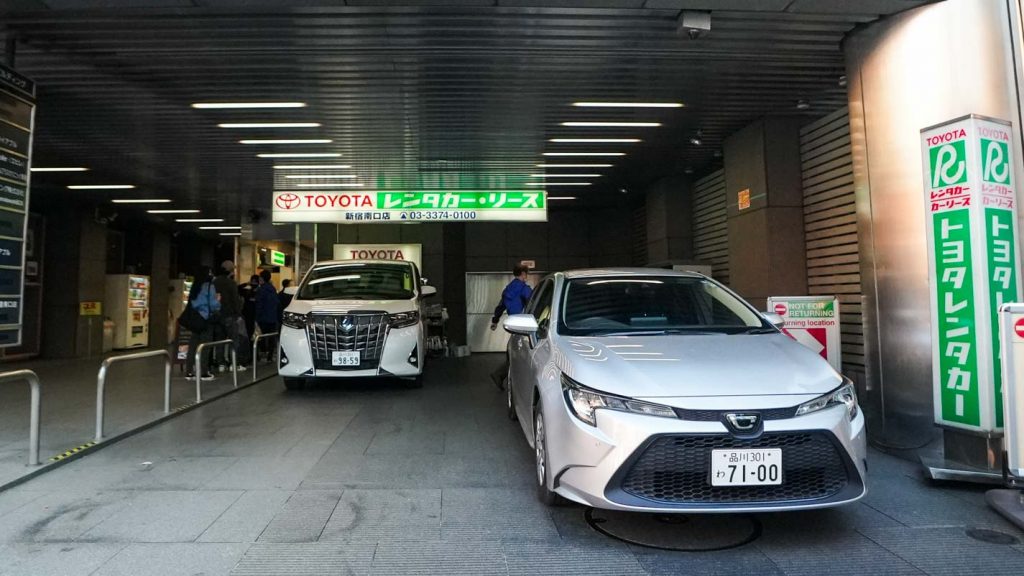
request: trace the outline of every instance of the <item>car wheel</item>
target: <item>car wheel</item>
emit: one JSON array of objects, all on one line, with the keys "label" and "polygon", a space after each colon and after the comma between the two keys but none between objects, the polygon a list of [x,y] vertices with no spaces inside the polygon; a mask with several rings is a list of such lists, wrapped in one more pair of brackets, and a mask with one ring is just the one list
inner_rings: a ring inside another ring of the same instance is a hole
[{"label": "car wheel", "polygon": [[545,422],[541,405],[539,404],[535,407],[534,420],[534,432],[535,468],[537,484],[537,495],[539,500],[546,505],[553,506],[562,504],[564,500],[556,493],[548,489],[549,471],[549,462],[547,446],[547,439]]},{"label": "car wheel", "polygon": [[513,394],[513,388],[511,380],[507,380],[506,383],[507,410],[507,416],[512,421],[517,421],[518,417],[515,408],[515,402]]},{"label": "car wheel", "polygon": [[300,378],[288,377],[284,377],[283,379],[286,390],[302,390],[305,385],[304,379]]}]

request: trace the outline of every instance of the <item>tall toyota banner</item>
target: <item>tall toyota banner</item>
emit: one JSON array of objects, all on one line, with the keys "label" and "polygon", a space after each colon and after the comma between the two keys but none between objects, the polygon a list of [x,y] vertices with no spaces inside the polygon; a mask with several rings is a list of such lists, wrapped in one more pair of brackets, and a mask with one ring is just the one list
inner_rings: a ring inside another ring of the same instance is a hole
[{"label": "tall toyota banner", "polygon": [[940,425],[982,432],[998,431],[1004,425],[997,313],[1001,304],[1019,301],[1020,289],[1017,251],[1016,199],[1013,178],[1013,143],[1010,122],[971,115],[920,131],[925,182],[925,206],[930,284],[935,422]]},{"label": "tall toyota banner", "polygon": [[830,365],[838,371],[842,371],[840,317],[840,307],[838,299],[833,296],[799,296],[795,297],[773,296],[767,299],[768,310],[780,315],[785,321],[783,332],[829,361]]}]

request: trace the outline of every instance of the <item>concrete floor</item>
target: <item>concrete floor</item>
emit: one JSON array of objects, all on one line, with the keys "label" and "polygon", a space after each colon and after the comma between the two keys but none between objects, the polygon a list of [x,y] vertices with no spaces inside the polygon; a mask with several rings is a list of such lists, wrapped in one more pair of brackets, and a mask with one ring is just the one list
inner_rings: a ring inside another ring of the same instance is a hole
[{"label": "concrete floor", "polygon": [[[532,457],[518,427],[504,417],[503,398],[486,377],[498,358],[478,356],[431,363],[424,389],[412,390],[385,383],[327,385],[289,394],[275,378],[201,407],[0,494],[0,574],[73,575],[442,574],[605,574],[609,575],[722,574],[1014,574],[1024,574],[1024,535],[986,507],[983,488],[930,484],[922,480],[915,464],[873,451],[870,458],[872,491],[864,501],[841,509],[802,513],[757,515],[765,530],[755,542],[728,551],[705,553],[665,552],[624,544],[595,532],[585,523],[583,507],[546,508],[533,497]],[[1016,537],[1017,545],[986,544],[966,536],[969,527],[990,528]]]}]

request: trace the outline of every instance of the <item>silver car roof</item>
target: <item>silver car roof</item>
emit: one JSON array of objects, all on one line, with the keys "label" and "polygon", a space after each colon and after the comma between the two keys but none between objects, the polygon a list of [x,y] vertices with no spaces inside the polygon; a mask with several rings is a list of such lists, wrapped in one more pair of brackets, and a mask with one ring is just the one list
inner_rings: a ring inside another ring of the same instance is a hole
[{"label": "silver car roof", "polygon": [[566,279],[570,279],[617,276],[656,276],[675,277],[698,278],[705,278],[705,276],[697,272],[655,268],[627,267],[616,267],[614,268],[596,268],[569,270],[562,273]]}]

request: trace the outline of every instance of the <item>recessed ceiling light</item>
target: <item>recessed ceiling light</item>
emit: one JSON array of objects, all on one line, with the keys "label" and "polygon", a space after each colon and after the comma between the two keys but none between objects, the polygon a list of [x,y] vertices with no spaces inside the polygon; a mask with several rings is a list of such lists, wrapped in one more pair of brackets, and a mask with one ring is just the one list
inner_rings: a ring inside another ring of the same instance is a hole
[{"label": "recessed ceiling light", "polygon": [[330,139],[243,139],[238,142],[242,144],[253,145],[304,144],[326,144],[334,141]]},{"label": "recessed ceiling light", "polygon": [[806,100],[800,99],[802,100],[798,100],[796,104],[796,108],[800,110],[806,110],[810,108],[811,107],[810,103]]},{"label": "recessed ceiling light", "polygon": [[184,218],[180,219],[176,219],[175,221],[181,223],[211,223],[222,222],[225,220],[221,218]]},{"label": "recessed ceiling light", "polygon": [[357,178],[357,175],[347,174],[325,174],[321,175],[317,174],[304,174],[302,175],[286,175],[285,178],[290,179],[346,179]]},{"label": "recessed ceiling light", "polygon": [[300,102],[200,102],[191,104],[191,108],[202,109],[244,109],[267,108],[299,108],[306,107],[306,103]]},{"label": "recessed ceiling light", "polygon": [[75,190],[98,189],[133,189],[136,187],[133,185],[119,184],[110,184],[108,185],[68,185],[67,188]]},{"label": "recessed ceiling light", "polygon": [[316,169],[350,169],[351,165],[276,165],[272,167],[277,170],[303,169],[307,169],[311,170]]},{"label": "recessed ceiling light", "polygon": [[607,157],[616,157],[625,156],[625,153],[613,152],[546,152],[542,155],[549,157],[577,157],[584,156]]},{"label": "recessed ceiling light", "polygon": [[536,178],[587,178],[600,177],[600,174],[532,174],[529,176]]},{"label": "recessed ceiling light", "polygon": [[173,200],[169,199],[141,199],[113,199],[111,203],[120,204],[154,204],[169,203]]},{"label": "recessed ceiling light", "polygon": [[340,157],[341,153],[263,153],[261,154],[257,154],[257,157],[262,158],[317,158]]},{"label": "recessed ceiling light", "polygon": [[240,230],[242,226],[201,226],[197,229],[204,230]]},{"label": "recessed ceiling light", "polygon": [[590,186],[593,184],[589,182],[527,182],[526,185],[529,186],[545,186],[543,187],[552,186]]},{"label": "recessed ceiling light", "polygon": [[552,138],[548,141],[555,143],[637,143],[641,141],[640,139],[630,138]]},{"label": "recessed ceiling light", "polygon": [[83,167],[33,167],[29,169],[32,172],[84,172],[90,169]]},{"label": "recessed ceiling light", "polygon": [[609,168],[613,166],[612,164],[553,164],[542,163],[534,165],[539,168]]},{"label": "recessed ceiling light", "polygon": [[246,129],[253,128],[257,129],[268,128],[311,128],[320,127],[321,123],[307,122],[266,122],[264,123],[222,123],[217,126],[221,128],[231,128]]},{"label": "recessed ceiling light", "polygon": [[674,103],[664,102],[660,103],[650,102],[575,102],[572,106],[581,107],[605,107],[628,108],[680,108],[685,105],[681,103]]},{"label": "recessed ceiling light", "polygon": [[347,182],[343,183],[301,183],[295,184],[296,187],[305,188],[323,188],[346,187],[363,187],[364,183],[358,183]]},{"label": "recessed ceiling light", "polygon": [[588,121],[581,121],[579,122],[571,121],[569,122],[562,122],[560,125],[570,127],[659,127],[663,124],[656,122],[610,122]]},{"label": "recessed ceiling light", "polygon": [[223,232],[218,235],[222,236],[239,236],[242,234],[239,232]]},{"label": "recessed ceiling light", "polygon": [[574,196],[549,196],[548,195],[547,200],[552,201],[571,200],[575,200],[578,198]]},{"label": "recessed ceiling light", "polygon": [[147,213],[156,214],[193,214],[201,212],[197,209],[155,209],[151,210],[147,210]]}]

